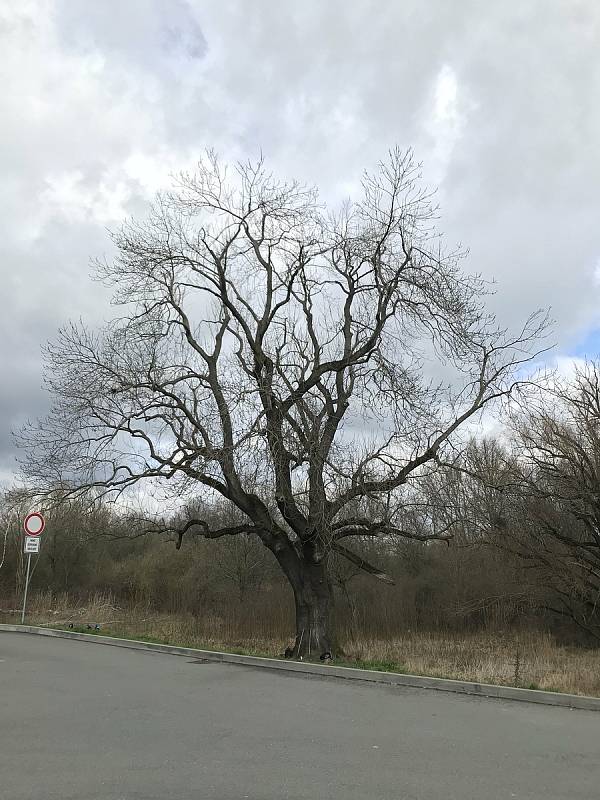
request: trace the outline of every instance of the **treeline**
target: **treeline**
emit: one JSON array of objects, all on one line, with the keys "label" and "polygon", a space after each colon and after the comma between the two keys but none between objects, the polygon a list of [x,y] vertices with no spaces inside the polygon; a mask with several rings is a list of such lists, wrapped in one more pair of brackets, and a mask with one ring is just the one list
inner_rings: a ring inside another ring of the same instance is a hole
[{"label": "treeline", "polygon": [[[511,408],[502,438],[473,441],[452,463],[442,462],[414,490],[400,527],[406,535],[390,538],[354,537],[352,550],[377,566],[393,580],[393,586],[376,580],[335,555],[330,567],[339,625],[348,635],[386,637],[411,629],[501,629],[518,625],[542,627],[572,639],[596,643],[600,638],[600,369],[590,362],[569,381],[553,381],[551,386],[528,394],[527,405]],[[148,525],[138,518],[117,513],[114,507],[100,506],[91,511],[72,501],[49,512],[41,555],[35,558],[32,590],[65,594],[82,603],[93,592],[109,592],[119,604],[141,606],[152,610],[240,618],[262,631],[282,629],[293,616],[293,596],[271,553],[257,540],[245,534],[210,541],[202,538],[200,528],[191,528],[176,550],[176,537],[147,533]],[[0,601],[4,609],[16,607],[24,583],[21,519],[28,503],[13,492],[5,498],[0,517]],[[433,529],[446,532],[448,539],[420,542]],[[203,513],[222,517],[228,509],[215,507]]]},{"label": "treeline", "polygon": [[[233,620],[261,635],[283,634],[293,621],[293,596],[271,553],[257,539],[244,535],[213,541],[188,534],[179,550],[165,536],[142,534],[130,517],[126,520],[106,507],[90,512],[74,504],[49,513],[40,556],[33,559],[32,592],[69,596],[73,604],[85,605],[91,594],[109,594],[121,608],[135,606],[149,611],[181,613]],[[456,533],[452,540],[426,543],[407,539],[387,541],[365,539],[353,542],[353,549],[384,570],[394,581],[393,585],[382,584],[337,557],[330,567],[335,589],[338,627],[343,636],[390,638],[408,630],[502,630],[519,624],[553,629],[572,638],[576,631],[549,610],[551,591],[541,586],[518,557],[486,537]],[[16,516],[8,522],[4,564],[0,571],[0,603],[4,611],[17,608],[22,594],[25,569],[20,526]]]},{"label": "treeline", "polygon": [[[189,534],[178,551],[173,541],[132,529],[132,519],[125,520],[105,508],[90,512],[75,505],[49,513],[39,558],[34,555],[32,591],[71,595],[73,602],[85,603],[90,594],[110,594],[120,606],[138,606],[149,610],[211,616],[243,614],[264,629],[271,629],[283,617],[293,621],[293,598],[288,585],[272,555],[258,540],[244,534],[211,542]],[[519,565],[496,549],[458,536],[449,543],[436,542],[361,540],[353,543],[353,550],[379,566],[395,581],[393,585],[382,584],[341,559],[331,563],[331,575],[336,591],[336,609],[341,626],[350,634],[386,637],[410,629],[455,629],[510,626],[521,613],[533,613],[523,589]],[[5,561],[0,571],[0,601],[4,610],[17,607],[22,592],[25,562],[22,552],[22,536],[16,516],[8,525]]]}]

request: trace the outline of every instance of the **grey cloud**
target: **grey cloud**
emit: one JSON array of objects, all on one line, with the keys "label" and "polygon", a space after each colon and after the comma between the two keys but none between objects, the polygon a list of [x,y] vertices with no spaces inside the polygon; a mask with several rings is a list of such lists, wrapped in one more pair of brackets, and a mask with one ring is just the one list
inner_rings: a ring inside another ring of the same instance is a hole
[{"label": "grey cloud", "polygon": [[206,52],[206,42],[199,26],[195,21],[188,4],[179,0],[172,0],[167,4],[159,0],[104,0],[100,3],[74,3],[69,0],[60,0],[56,5],[56,27],[59,40],[67,47],[86,53],[102,52],[107,58],[116,58],[130,68],[136,68],[146,73],[158,72],[160,81],[164,77],[161,72],[178,59],[199,58]]},{"label": "grey cloud", "polygon": [[594,273],[600,258],[600,150],[600,8],[594,0],[526,0],[520,3],[430,0],[383,4],[358,0],[285,4],[269,0],[229,3],[141,0],[76,3],[69,0],[0,2],[0,73],[2,77],[0,155],[2,174],[0,263],[3,305],[0,338],[0,474],[13,459],[7,430],[24,416],[34,416],[45,408],[46,398],[40,392],[40,346],[68,318],[82,316],[95,325],[111,312],[104,291],[88,279],[88,258],[111,251],[105,231],[126,214],[141,214],[151,194],[170,170],[188,166],[205,146],[214,146],[226,156],[255,156],[260,148],[277,171],[321,185],[326,198],[335,201],[354,189],[364,166],[373,166],[390,145],[414,146],[428,180],[440,183],[441,225],[451,243],[458,240],[472,248],[468,267],[498,281],[498,293],[490,302],[502,321],[513,325],[535,307],[552,305],[560,351],[565,352],[597,325],[599,290]]}]

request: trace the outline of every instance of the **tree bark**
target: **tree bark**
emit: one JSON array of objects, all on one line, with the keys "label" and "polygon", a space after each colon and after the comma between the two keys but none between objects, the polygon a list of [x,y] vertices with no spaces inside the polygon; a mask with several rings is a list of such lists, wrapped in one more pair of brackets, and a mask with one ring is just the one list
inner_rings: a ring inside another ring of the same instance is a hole
[{"label": "tree bark", "polygon": [[292,587],[295,603],[296,631],[294,645],[286,650],[286,656],[293,658],[317,658],[328,660],[333,657],[334,641],[332,614],[333,610],[333,587],[329,578],[326,558],[315,562],[306,556],[301,556],[291,549],[275,554]]},{"label": "tree bark", "polygon": [[333,645],[332,618],[332,609],[333,603],[332,588],[328,578],[326,563],[313,564],[302,562],[299,586],[293,586],[295,599],[296,621],[296,636],[292,656],[297,657],[331,657]]}]

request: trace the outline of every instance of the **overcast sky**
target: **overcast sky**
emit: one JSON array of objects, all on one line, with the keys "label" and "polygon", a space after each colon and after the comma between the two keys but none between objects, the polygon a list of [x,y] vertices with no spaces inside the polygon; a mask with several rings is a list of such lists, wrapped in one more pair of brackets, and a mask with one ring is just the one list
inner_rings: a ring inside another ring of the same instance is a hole
[{"label": "overcast sky", "polygon": [[515,324],[537,307],[551,307],[556,322],[557,360],[596,354],[600,345],[600,8],[599,0],[485,0],[319,1],[253,0],[0,0],[0,172],[1,176],[0,481],[10,481],[16,462],[9,430],[44,412],[48,399],[41,390],[41,347],[67,319],[80,317],[96,325],[111,314],[103,290],[89,280],[89,259],[110,252],[106,232],[128,214],[143,214],[146,203],[174,170],[189,166],[207,145],[228,157],[255,156],[261,149],[277,172],[318,184],[331,203],[352,193],[363,167],[371,167],[395,144],[413,147],[430,183],[438,184],[445,236],[470,248],[469,268],[499,282],[493,306],[503,323]]}]

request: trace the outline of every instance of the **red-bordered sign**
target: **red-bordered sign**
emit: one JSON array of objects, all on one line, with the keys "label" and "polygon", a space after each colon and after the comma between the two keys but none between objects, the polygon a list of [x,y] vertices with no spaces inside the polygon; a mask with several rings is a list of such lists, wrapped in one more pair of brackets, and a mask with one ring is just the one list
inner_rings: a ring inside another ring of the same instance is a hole
[{"label": "red-bordered sign", "polygon": [[46,522],[44,518],[40,512],[32,512],[27,515],[24,521],[24,528],[28,536],[40,536],[44,530]]}]

